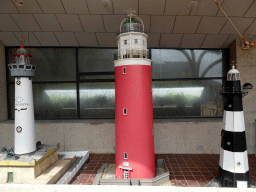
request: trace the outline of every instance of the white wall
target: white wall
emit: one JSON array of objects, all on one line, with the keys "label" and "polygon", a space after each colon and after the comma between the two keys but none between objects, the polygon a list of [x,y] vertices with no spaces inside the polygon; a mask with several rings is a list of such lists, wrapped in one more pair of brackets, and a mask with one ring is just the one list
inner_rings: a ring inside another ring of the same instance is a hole
[{"label": "white wall", "polygon": [[[88,150],[92,153],[115,153],[115,127],[114,120],[55,120],[57,121],[49,120],[38,120],[36,123],[36,139],[41,141],[44,144],[55,144],[60,143],[61,146],[60,151],[71,150]],[[220,134],[222,126],[221,120],[208,120],[204,122],[201,120],[195,120],[192,122],[183,122],[171,120],[155,120],[154,123],[155,145],[155,152],[158,153],[219,153],[220,139]],[[14,126],[13,121],[9,121],[1,122],[0,125],[1,132],[0,137],[0,148],[13,146],[13,138]],[[197,150],[197,146],[202,146],[203,150]]]},{"label": "white wall", "polygon": [[[251,90],[250,90],[248,95],[243,98],[243,108],[245,119],[246,136],[247,142],[247,147],[249,148],[253,148],[255,144],[255,125],[254,125],[256,117],[256,46],[253,47],[248,50],[242,50],[241,48],[241,44],[242,44],[240,39],[236,39],[236,54],[237,68],[240,72],[241,81],[242,87],[244,83],[250,83],[255,87]],[[252,152],[255,153],[255,151]]]}]

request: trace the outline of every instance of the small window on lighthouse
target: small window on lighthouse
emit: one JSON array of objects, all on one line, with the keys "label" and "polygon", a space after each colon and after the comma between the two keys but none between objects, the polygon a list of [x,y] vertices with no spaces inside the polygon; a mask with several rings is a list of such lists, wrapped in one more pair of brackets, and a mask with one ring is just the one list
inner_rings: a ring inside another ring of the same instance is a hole
[{"label": "small window on lighthouse", "polygon": [[123,115],[127,115],[127,108],[123,108]]},{"label": "small window on lighthouse", "polygon": [[123,74],[126,74],[126,67],[124,67],[123,70]]},{"label": "small window on lighthouse", "polygon": [[138,40],[136,38],[135,40],[135,44],[138,44]]},{"label": "small window on lighthouse", "polygon": [[124,44],[126,45],[127,44],[127,40],[124,40]]},{"label": "small window on lighthouse", "polygon": [[127,153],[124,153],[124,159],[127,159]]}]

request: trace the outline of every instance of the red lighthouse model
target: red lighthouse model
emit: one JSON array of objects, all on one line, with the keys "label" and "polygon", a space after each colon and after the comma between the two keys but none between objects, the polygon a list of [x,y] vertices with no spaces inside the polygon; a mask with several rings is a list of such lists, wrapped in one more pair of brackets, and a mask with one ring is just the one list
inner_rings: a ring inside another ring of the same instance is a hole
[{"label": "red lighthouse model", "polygon": [[144,30],[144,26],[142,20],[137,17],[131,12],[122,22],[120,27],[120,31],[117,37],[118,43],[118,60],[115,60],[115,126],[116,152],[115,156],[116,176],[117,179],[150,179],[155,177],[155,165],[154,142],[153,117],[152,88],[152,84],[151,61],[148,57],[147,46],[147,35]]}]

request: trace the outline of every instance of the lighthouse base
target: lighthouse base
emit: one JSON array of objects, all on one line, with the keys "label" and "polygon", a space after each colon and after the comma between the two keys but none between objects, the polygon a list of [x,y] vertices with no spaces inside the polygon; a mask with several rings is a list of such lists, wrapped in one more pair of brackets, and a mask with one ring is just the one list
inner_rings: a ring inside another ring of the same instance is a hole
[{"label": "lighthouse base", "polygon": [[103,166],[98,170],[97,174],[93,183],[93,185],[124,185],[143,186],[172,186],[172,185],[169,179],[170,175],[169,176],[169,171],[163,159],[157,159],[156,170],[156,176],[152,179],[116,179],[115,172],[115,164],[103,164]]},{"label": "lighthouse base", "polygon": [[5,184],[3,183],[26,184],[53,184],[57,182],[60,178],[76,160],[76,156],[74,154],[71,158],[65,159],[61,159],[57,152],[60,147],[59,145],[42,145],[41,143],[37,145],[37,150],[33,153],[21,155],[14,155],[4,147],[0,153],[0,183]]},{"label": "lighthouse base", "polygon": [[[222,186],[220,181],[220,177],[218,176],[214,178],[208,183],[209,184],[205,187],[215,187],[219,188],[224,187],[229,187],[227,186]],[[256,188],[256,186],[249,183],[247,182],[249,181],[237,181],[237,185],[236,188]],[[235,187],[231,187],[229,188],[233,188]]]}]

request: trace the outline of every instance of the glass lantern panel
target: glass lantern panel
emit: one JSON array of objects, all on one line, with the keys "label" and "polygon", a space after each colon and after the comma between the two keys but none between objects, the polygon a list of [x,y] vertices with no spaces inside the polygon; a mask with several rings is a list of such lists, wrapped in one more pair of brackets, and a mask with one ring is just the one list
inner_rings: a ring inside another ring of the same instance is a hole
[{"label": "glass lantern panel", "polygon": [[236,81],[240,80],[240,74],[238,73],[232,73],[227,75],[227,80],[230,81]]}]

